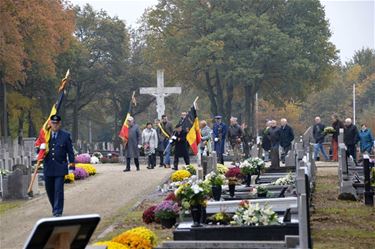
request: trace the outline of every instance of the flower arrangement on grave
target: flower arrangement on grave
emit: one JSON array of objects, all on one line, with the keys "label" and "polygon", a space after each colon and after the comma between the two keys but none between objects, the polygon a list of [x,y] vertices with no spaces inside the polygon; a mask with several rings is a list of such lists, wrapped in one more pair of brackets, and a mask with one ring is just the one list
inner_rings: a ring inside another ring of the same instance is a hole
[{"label": "flower arrangement on grave", "polygon": [[111,241],[101,241],[96,243],[93,245],[98,246],[107,246],[107,249],[130,249],[129,247],[119,243]]},{"label": "flower arrangement on grave", "polygon": [[218,212],[208,218],[208,222],[211,223],[216,224],[225,225],[229,224],[232,218],[226,213],[224,212]]},{"label": "flower arrangement on grave", "polygon": [[228,184],[236,184],[239,180],[243,178],[243,173],[242,175],[241,171],[239,167],[233,167],[229,169],[225,174],[226,179],[228,180]]},{"label": "flower arrangement on grave", "polygon": [[88,153],[83,153],[85,154],[80,154],[76,156],[75,161],[77,163],[90,163],[91,157]]},{"label": "flower arrangement on grave", "polygon": [[93,155],[90,159],[90,163],[92,164],[96,164],[100,163],[100,159],[98,157],[94,156]]},{"label": "flower arrangement on grave", "polygon": [[172,174],[171,177],[172,182],[178,182],[190,177],[191,175],[191,173],[189,171],[185,170],[178,170]]},{"label": "flower arrangement on grave", "polygon": [[161,202],[159,205],[158,204],[154,210],[155,216],[155,218],[160,219],[165,219],[176,218],[179,214],[180,209],[177,203],[173,201],[169,200]]},{"label": "flower arrangement on grave", "polygon": [[70,173],[64,176],[64,183],[73,183],[75,178],[74,174],[72,173]]},{"label": "flower arrangement on grave", "polygon": [[210,185],[200,180],[195,176],[193,176],[185,183],[179,186],[175,193],[177,200],[180,202],[183,209],[186,210],[190,209],[191,206],[200,205],[205,205],[206,200],[209,199],[210,189]]},{"label": "flower arrangement on grave", "polygon": [[224,166],[226,165],[221,164],[217,164],[217,171],[220,175],[221,174],[225,175],[228,170],[229,170],[228,167]]},{"label": "flower arrangement on grave", "polygon": [[10,174],[10,171],[9,171],[5,169],[0,168],[0,175],[4,176]]},{"label": "flower arrangement on grave", "polygon": [[81,168],[87,172],[90,176],[93,175],[97,174],[96,173],[96,168],[92,166],[92,165],[88,163],[86,164],[81,163],[77,163],[76,166],[76,168]]},{"label": "flower arrangement on grave", "polygon": [[82,180],[88,177],[90,175],[83,169],[78,167],[77,166],[73,172],[75,181],[76,180]]},{"label": "flower arrangement on grave", "polygon": [[330,127],[325,127],[323,131],[324,134],[334,134],[336,131],[334,128],[329,126]]},{"label": "flower arrangement on grave", "polygon": [[191,164],[186,166],[185,165],[185,170],[189,171],[191,175],[196,175],[196,168],[192,165]]},{"label": "flower arrangement on grave", "polygon": [[155,233],[148,229],[144,227],[137,227],[130,230],[126,231],[119,235],[113,238],[112,241],[115,242],[119,243],[133,249],[152,249],[152,248],[157,246],[157,237]]},{"label": "flower arrangement on grave", "polygon": [[220,186],[224,184],[225,184],[226,179],[224,175],[222,174],[217,173],[213,172],[211,172],[205,176],[205,182],[213,186]]},{"label": "flower arrangement on grave", "polygon": [[247,200],[241,202],[233,217],[231,224],[238,225],[256,226],[265,225],[275,225],[279,224],[277,215],[267,204],[261,208],[258,203],[254,205],[250,204]]},{"label": "flower arrangement on grave", "polygon": [[295,181],[293,177],[291,172],[290,172],[285,176],[277,179],[277,180],[271,183],[274,185],[282,185],[280,186],[290,185],[294,184]]},{"label": "flower arrangement on grave", "polygon": [[244,175],[249,175],[247,174],[253,175],[257,173],[257,169],[258,169],[256,164],[254,162],[253,164],[252,158],[249,158],[240,163],[239,168],[240,166],[241,173]]},{"label": "flower arrangement on grave", "polygon": [[268,189],[261,185],[260,185],[256,187],[256,192],[259,198],[260,197],[266,197],[268,193]]},{"label": "flower arrangement on grave", "polygon": [[155,214],[154,209],[155,211],[156,205],[152,205],[154,206],[151,206],[144,211],[142,217],[143,221],[147,224],[151,224],[151,223],[156,221]]}]

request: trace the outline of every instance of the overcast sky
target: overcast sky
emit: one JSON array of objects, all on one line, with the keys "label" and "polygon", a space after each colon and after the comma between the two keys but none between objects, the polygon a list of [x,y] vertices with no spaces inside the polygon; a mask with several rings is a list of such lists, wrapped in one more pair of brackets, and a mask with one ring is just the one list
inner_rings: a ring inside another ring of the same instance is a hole
[{"label": "overcast sky", "polygon": [[[375,0],[321,0],[326,10],[326,17],[329,21],[332,34],[331,40],[340,51],[339,55],[342,62],[348,61],[353,55],[355,51],[364,47],[375,48]],[[93,6],[96,10],[102,9],[108,12],[109,16],[116,16],[125,21],[128,26],[137,26],[137,22],[146,8],[151,7],[157,3],[157,0],[71,0],[72,3],[82,5],[88,3]]]}]

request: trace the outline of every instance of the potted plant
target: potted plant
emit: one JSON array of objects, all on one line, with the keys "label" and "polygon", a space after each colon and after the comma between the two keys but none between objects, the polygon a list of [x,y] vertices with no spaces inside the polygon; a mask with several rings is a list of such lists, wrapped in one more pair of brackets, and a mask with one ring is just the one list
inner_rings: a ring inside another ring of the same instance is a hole
[{"label": "potted plant", "polygon": [[257,186],[256,190],[258,198],[259,197],[267,197],[268,189],[263,186]]},{"label": "potted plant", "polygon": [[290,172],[284,177],[279,178],[275,181],[271,183],[274,185],[278,185],[282,186],[295,184],[294,183],[294,179],[291,173]]},{"label": "potted plant", "polygon": [[208,218],[209,222],[212,222],[214,224],[224,225],[228,225],[230,223],[231,219],[231,217],[226,213],[221,211],[221,212],[216,213]]},{"label": "potted plant", "polygon": [[185,210],[190,210],[192,217],[194,222],[193,227],[199,227],[201,222],[202,213],[205,213],[206,200],[209,198],[210,190],[210,185],[206,182],[200,181],[196,176],[192,176],[189,181],[179,186],[175,193],[177,199],[181,204],[182,208]]},{"label": "potted plant", "polygon": [[243,176],[239,167],[232,167],[234,168],[230,168],[225,174],[226,179],[227,177],[228,182],[229,192],[231,197],[234,197],[235,187],[235,186],[239,179],[241,179]]},{"label": "potted plant", "polygon": [[163,201],[163,202],[156,206],[154,210],[155,218],[160,220],[161,225],[166,228],[170,228],[174,226],[176,223],[176,217],[178,217],[179,213],[179,208],[177,203],[176,202],[167,200],[168,201]]},{"label": "potted plant", "polygon": [[172,182],[178,182],[190,177],[191,177],[191,173],[189,171],[185,170],[178,170],[172,174],[171,177]]},{"label": "potted plant", "polygon": [[219,201],[221,197],[222,189],[222,185],[224,184],[225,180],[225,176],[221,174],[218,174],[214,172],[212,172],[205,176],[205,181],[211,185],[212,195],[215,201]]},{"label": "potted plant", "polygon": [[239,168],[240,167],[241,172],[245,177],[246,175],[245,181],[246,179],[246,186],[248,186],[249,188],[251,181],[251,176],[257,174],[257,165],[253,163],[252,159],[250,158],[245,160],[240,164]]}]

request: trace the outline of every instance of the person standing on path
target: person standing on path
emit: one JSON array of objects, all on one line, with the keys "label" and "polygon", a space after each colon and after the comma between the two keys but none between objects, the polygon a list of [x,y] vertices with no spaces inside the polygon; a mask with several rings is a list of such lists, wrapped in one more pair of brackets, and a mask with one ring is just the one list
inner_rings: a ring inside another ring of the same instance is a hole
[{"label": "person standing on path", "polygon": [[126,172],[130,171],[130,162],[133,157],[134,161],[137,171],[141,170],[140,169],[139,164],[140,148],[142,147],[141,142],[141,132],[139,127],[135,122],[133,117],[129,117],[128,120],[128,124],[129,126],[128,131],[129,137],[125,147],[126,164],[126,168],[122,171]]},{"label": "person standing on path", "polygon": [[151,122],[146,123],[146,127],[142,132],[142,142],[145,154],[148,158],[148,164],[147,169],[153,169],[156,165],[156,150],[158,146],[158,136],[156,131],[153,127]]},{"label": "person standing on path", "polygon": [[269,130],[271,127],[272,120],[267,120],[266,124],[266,128],[262,131],[262,147],[264,151],[264,161],[267,162],[270,160],[271,140],[270,142],[269,134]]},{"label": "person standing on path", "polygon": [[341,128],[344,128],[344,125],[342,121],[340,121],[338,116],[335,112],[331,117],[333,122],[332,125],[332,126],[335,131],[332,136],[331,147],[332,145],[332,160],[334,161],[338,161],[338,138],[340,131]]},{"label": "person standing on path", "polygon": [[317,160],[319,153],[320,150],[326,161],[329,161],[329,157],[327,155],[323,146],[323,144],[325,136],[324,129],[325,129],[325,125],[322,124],[319,116],[315,117],[315,123],[313,127],[313,137],[315,141],[314,148],[314,159]]},{"label": "person standing on path", "polygon": [[359,133],[360,147],[360,149],[361,153],[366,154],[371,154],[371,151],[373,147],[375,147],[374,137],[373,136],[370,129],[368,129],[366,124],[362,124],[361,127],[361,129]]},{"label": "person standing on path", "polygon": [[204,154],[208,156],[211,152],[211,145],[212,131],[210,127],[208,126],[206,121],[204,120],[200,120],[201,141],[199,145],[200,153],[201,155]]},{"label": "person standing on path", "polygon": [[227,132],[227,127],[222,121],[222,116],[218,115],[216,116],[215,117],[215,123],[213,127],[213,131],[214,147],[215,152],[217,153],[218,161],[220,164],[224,164],[224,160],[223,156],[225,147],[225,140]]},{"label": "person standing on path", "polygon": [[44,159],[43,164],[44,165],[43,170],[47,195],[52,208],[52,212],[53,216],[58,217],[62,216],[64,205],[64,178],[68,173],[68,164],[69,166],[69,170],[75,170],[75,161],[73,148],[70,134],[65,131],[61,130],[61,117],[57,115],[52,115],[50,119],[51,129],[51,135],[48,146],[50,150]]},{"label": "person standing on path", "polygon": [[187,134],[187,133],[183,128],[181,124],[176,125],[175,133],[176,134],[171,137],[172,142],[175,146],[174,157],[174,166],[173,170],[178,170],[179,157],[183,157],[186,166],[190,164],[190,160],[188,150],[188,143],[186,138]]},{"label": "person standing on path", "polygon": [[227,134],[234,156],[233,161],[233,165],[239,164],[241,161],[241,153],[240,149],[242,141],[243,136],[243,132],[241,127],[240,126],[237,122],[237,118],[233,117],[231,117],[230,121],[230,125],[229,125]]},{"label": "person standing on path", "polygon": [[280,131],[280,144],[282,148],[281,160],[284,164],[285,162],[285,158],[289,151],[291,150],[292,142],[294,139],[294,132],[291,126],[288,125],[287,120],[288,119],[282,118],[280,122],[281,124]]},{"label": "person standing on path", "polygon": [[344,141],[345,145],[347,148],[347,157],[352,156],[353,159],[356,165],[356,144],[358,143],[359,139],[359,135],[357,127],[353,124],[352,125],[352,121],[350,118],[346,118],[348,119],[345,119],[344,130]]},{"label": "person standing on path", "polygon": [[279,168],[280,166],[279,151],[281,135],[281,131],[279,127],[277,127],[277,122],[276,120],[272,120],[271,122],[271,126],[269,130],[269,137],[271,144],[271,168]]},{"label": "person standing on path", "polygon": [[171,122],[169,120],[168,122],[168,117],[166,115],[162,115],[162,122],[161,122],[159,127],[161,131],[161,137],[163,141],[163,145],[165,149],[164,154],[165,152],[164,158],[164,162],[163,160],[164,167],[169,168],[170,168],[171,160],[170,161],[171,146],[168,146],[169,142],[170,139],[173,133],[173,127]]},{"label": "person standing on path", "polygon": [[155,119],[155,125],[158,138],[158,146],[156,150],[156,155],[159,155],[160,160],[159,164],[160,167],[164,167],[164,149],[164,143],[162,135],[162,132],[160,127],[161,123],[159,119]]}]

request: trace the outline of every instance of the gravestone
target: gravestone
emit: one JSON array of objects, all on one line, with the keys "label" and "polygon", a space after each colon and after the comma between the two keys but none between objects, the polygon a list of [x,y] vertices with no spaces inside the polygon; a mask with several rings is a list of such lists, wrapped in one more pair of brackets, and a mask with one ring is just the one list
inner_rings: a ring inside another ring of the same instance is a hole
[{"label": "gravestone", "polygon": [[30,174],[23,174],[28,171],[20,166],[16,165],[15,170],[10,174],[5,177],[4,177],[3,181],[4,187],[4,193],[3,198],[6,199],[24,199],[28,198],[27,193],[28,186],[30,182]]},{"label": "gravestone", "polygon": [[164,70],[157,70],[157,86],[155,89],[154,87],[140,88],[140,94],[145,94],[152,95],[156,97],[156,101],[157,107],[156,106],[158,116],[159,120],[164,113],[165,115],[165,106],[164,99],[170,95],[173,94],[181,94],[181,87],[164,87]]},{"label": "gravestone", "polygon": [[251,147],[250,156],[253,158],[258,157],[258,149],[257,144],[255,144]]}]

